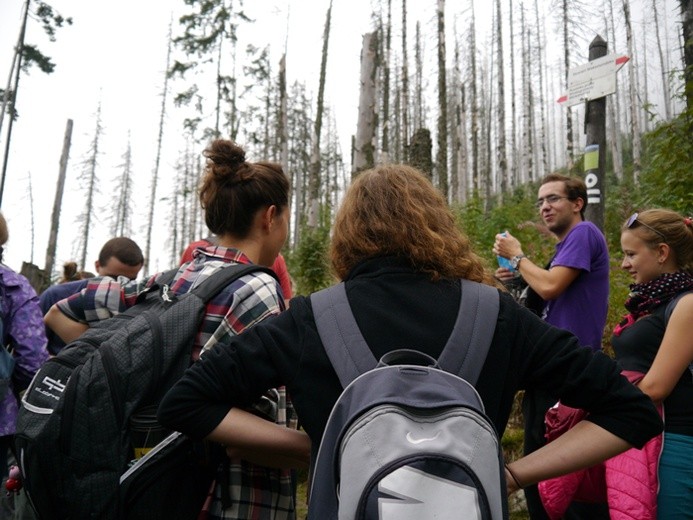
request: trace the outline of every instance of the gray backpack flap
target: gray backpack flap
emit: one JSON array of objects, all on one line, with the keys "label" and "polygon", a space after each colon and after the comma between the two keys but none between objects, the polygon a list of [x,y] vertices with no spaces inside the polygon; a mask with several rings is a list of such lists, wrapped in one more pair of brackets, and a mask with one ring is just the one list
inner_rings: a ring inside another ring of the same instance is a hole
[{"label": "gray backpack flap", "polygon": [[[204,316],[207,302],[227,286],[247,273],[263,271],[276,277],[270,269],[259,266],[238,264],[220,269],[188,293],[177,296],[170,292],[162,279],[173,279],[173,271],[160,276],[159,283],[141,295],[135,305],[123,313],[94,325],[41,367],[24,395],[17,422],[16,446],[25,489],[41,519],[128,518],[130,512],[123,510],[118,482],[134,458],[131,419],[144,410],[156,407],[165,393],[181,376],[190,363],[194,339]],[[156,503],[151,505],[149,519],[160,518]],[[190,495],[182,495],[175,500],[186,501]]]},{"label": "gray backpack flap", "polygon": [[498,312],[498,291],[490,287],[463,280],[461,305],[456,324],[438,361],[418,351],[404,349],[392,351],[377,362],[363,339],[349,307],[343,283],[311,296],[317,328],[329,357],[345,389],[333,408],[313,467],[308,517],[312,520],[339,519],[418,520],[422,518],[459,519],[462,511],[465,519],[507,519],[502,449],[495,429],[484,413],[484,406],[474,387],[486,357],[493,335]]}]

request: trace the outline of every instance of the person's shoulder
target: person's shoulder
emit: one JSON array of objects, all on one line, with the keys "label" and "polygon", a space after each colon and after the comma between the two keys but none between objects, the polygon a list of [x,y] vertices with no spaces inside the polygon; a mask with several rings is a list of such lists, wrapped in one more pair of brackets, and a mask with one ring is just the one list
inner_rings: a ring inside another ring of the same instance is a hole
[{"label": "person's shoulder", "polygon": [[678,310],[678,314],[688,319],[693,315],[693,289],[676,296],[666,307],[665,313],[671,315]]},{"label": "person's shoulder", "polygon": [[32,296],[36,296],[36,293],[29,281],[25,276],[16,272],[3,264],[0,264],[0,281],[7,290],[14,291],[19,291],[28,293]]},{"label": "person's shoulder", "polygon": [[40,295],[41,301],[53,299],[62,299],[81,290],[82,289],[87,286],[88,279],[82,279],[84,280],[79,280],[52,285],[44,290]]},{"label": "person's shoulder", "polygon": [[604,234],[593,222],[587,221],[581,221],[570,230],[566,236],[564,242],[585,242],[596,247],[606,249],[607,246]]}]

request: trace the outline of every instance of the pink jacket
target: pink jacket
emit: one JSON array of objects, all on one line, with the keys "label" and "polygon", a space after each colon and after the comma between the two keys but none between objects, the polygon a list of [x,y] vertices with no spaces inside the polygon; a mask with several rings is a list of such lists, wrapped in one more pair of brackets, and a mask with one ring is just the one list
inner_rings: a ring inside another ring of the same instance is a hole
[{"label": "pink jacket", "polygon": [[[611,520],[657,520],[657,495],[658,487],[657,470],[662,444],[662,434],[650,440],[641,450],[633,448],[596,466],[560,477],[540,482],[538,486],[541,499],[549,517],[553,520],[562,518],[571,501],[608,502]],[[586,412],[559,404],[547,412],[547,440],[551,441],[585,417]],[[622,372],[634,385],[643,377],[642,373],[627,371]],[[663,409],[658,407],[661,415]]]}]

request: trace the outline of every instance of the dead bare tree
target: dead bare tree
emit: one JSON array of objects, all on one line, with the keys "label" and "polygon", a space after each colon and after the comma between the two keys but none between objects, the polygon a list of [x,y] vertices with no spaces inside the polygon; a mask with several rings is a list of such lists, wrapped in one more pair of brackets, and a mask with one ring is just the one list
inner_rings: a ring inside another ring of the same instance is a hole
[{"label": "dead bare tree", "polygon": [[128,138],[126,150],[122,157],[123,163],[119,166],[122,170],[121,174],[117,180],[117,184],[113,192],[116,196],[114,200],[116,205],[112,209],[111,236],[132,236],[131,218],[132,212],[132,151],[130,139],[130,132],[128,132]]},{"label": "dead bare tree", "polygon": [[656,0],[652,0],[652,10],[655,29],[656,40],[661,72],[663,95],[663,100],[664,116],[667,121],[671,120],[671,101],[669,79],[669,72],[665,58],[665,53],[661,36],[660,31],[659,11]]},{"label": "dead bare tree", "polygon": [[359,108],[356,136],[354,142],[352,165],[352,178],[356,177],[359,172],[374,166],[375,160],[375,148],[374,144],[375,132],[375,114],[376,100],[375,86],[377,39],[377,33],[365,33],[363,37],[361,61]]},{"label": "dead bare tree", "polygon": [[309,187],[308,218],[307,223],[310,228],[316,228],[318,225],[320,194],[321,180],[321,169],[320,142],[324,104],[324,93],[326,73],[326,67],[328,51],[331,20],[332,0],[330,0],[330,4],[328,8],[326,18],[323,36],[323,42],[317,105],[312,141],[312,147],[310,169]]},{"label": "dead bare tree", "polygon": [[57,245],[57,240],[64,188],[66,176],[67,166],[71,144],[72,131],[73,127],[73,120],[69,119],[67,121],[63,142],[63,146],[59,164],[59,172],[51,218],[51,224],[45,262],[44,270],[50,278],[53,272]]},{"label": "dead bare tree", "polygon": [[159,119],[155,160],[150,183],[150,193],[147,217],[145,246],[143,271],[145,276],[149,273],[154,218],[157,196],[158,182],[164,131],[164,125],[169,87],[169,76],[167,71],[170,69],[170,62],[173,43],[172,36],[172,25],[170,22],[169,27],[167,51],[166,64],[166,72],[164,75],[164,83],[161,94],[161,105]]},{"label": "dead bare tree", "polygon": [[87,158],[83,163],[83,169],[78,179],[85,192],[85,204],[84,209],[77,219],[80,225],[80,231],[77,236],[76,249],[79,253],[80,260],[79,265],[85,266],[88,249],[90,233],[93,225],[93,219],[95,215],[95,197],[98,192],[98,179],[97,174],[101,140],[103,129],[101,117],[101,103],[99,102],[95,118],[95,125],[94,134],[89,149]]},{"label": "dead bare tree", "polygon": [[[535,21],[537,32],[537,65],[539,77],[539,86],[537,98],[537,102],[540,109],[540,123],[538,126],[538,136],[537,140],[540,147],[540,155],[542,168],[539,176],[547,174],[550,170],[549,157],[547,146],[547,133],[548,127],[547,123],[546,106],[548,97],[546,92],[547,88],[545,76],[546,60],[546,36],[543,28],[542,17],[540,16],[538,4],[538,0],[534,0],[534,7]],[[528,178],[534,180],[529,174]]]},{"label": "dead bare tree", "polygon": [[448,135],[447,110],[446,56],[445,35],[445,0],[438,0],[437,5],[438,49],[438,102],[439,106],[437,142],[438,146],[436,164],[438,176],[438,185],[443,195],[447,201],[449,188],[448,185]]},{"label": "dead bare tree", "polygon": [[415,45],[415,93],[414,116],[414,132],[423,127],[424,125],[424,111],[423,78],[423,51],[422,47],[420,23],[416,22]]},{"label": "dead bare tree", "polygon": [[641,138],[639,116],[639,109],[640,105],[637,94],[637,82],[635,66],[635,47],[633,37],[632,25],[629,0],[622,0],[622,8],[626,30],[626,35],[628,54],[631,58],[628,63],[630,116],[631,116],[630,129],[632,144],[633,170],[633,180],[637,183],[641,170]]},{"label": "dead bare tree", "polygon": [[390,162],[390,126],[390,70],[391,48],[392,17],[391,14],[391,0],[387,0],[387,21],[384,30],[384,40],[382,62],[382,71],[383,75],[382,82],[382,109],[381,126],[382,130],[381,145],[381,150],[379,162],[384,163]]},{"label": "dead bare tree", "polygon": [[508,172],[506,142],[505,102],[504,65],[504,54],[502,32],[502,17],[501,0],[496,0],[495,4],[496,10],[496,25],[497,51],[497,83],[498,91],[497,124],[497,151],[498,155],[497,168],[497,175],[499,180],[500,192],[500,200],[502,201],[503,194],[507,192],[508,188]]},{"label": "dead bare tree", "polygon": [[693,113],[693,0],[679,0],[681,13],[682,25],[683,57],[684,83],[685,81],[684,91],[688,110]]},{"label": "dead bare tree", "polygon": [[477,67],[476,34],[474,4],[472,0],[470,3],[470,10],[471,14],[470,19],[469,38],[470,60],[470,74],[471,96],[470,104],[471,114],[471,144],[472,166],[472,183],[473,189],[479,192],[481,191],[481,182],[479,158],[480,154],[479,137],[479,104],[477,82]]},{"label": "dead bare tree", "polygon": [[[619,180],[623,179],[622,141],[621,134],[621,105],[622,89],[618,88],[620,80],[618,73],[616,76],[616,92],[607,99],[607,131],[609,136],[608,141],[611,152],[613,168],[614,173]],[[615,45],[617,41],[615,28],[613,0],[607,0],[606,8],[604,12],[607,40],[610,44],[612,52],[616,52]]]},{"label": "dead bare tree", "polygon": [[510,49],[509,53],[510,59],[510,86],[511,84],[510,93],[511,116],[510,121],[511,129],[510,136],[511,140],[510,145],[510,186],[516,186],[518,182],[518,169],[517,138],[516,111],[515,78],[515,43],[514,36],[515,32],[514,17],[514,2],[508,2],[509,17],[509,21]]},{"label": "dead bare tree", "polygon": [[410,131],[409,106],[409,81],[407,43],[407,5],[406,0],[402,0],[402,67],[401,78],[402,100],[401,104],[402,126],[403,160],[408,161],[408,152]]}]

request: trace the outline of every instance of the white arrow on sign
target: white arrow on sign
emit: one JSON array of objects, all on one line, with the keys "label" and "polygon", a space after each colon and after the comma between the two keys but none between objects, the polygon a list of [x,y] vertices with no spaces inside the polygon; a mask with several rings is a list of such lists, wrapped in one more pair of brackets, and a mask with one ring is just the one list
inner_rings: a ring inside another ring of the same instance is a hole
[{"label": "white arrow on sign", "polygon": [[386,476],[379,484],[379,491],[398,497],[399,498],[380,498],[378,502],[380,520],[419,520],[423,518],[438,518],[443,519],[463,517],[467,520],[481,520],[481,515],[478,505],[478,493],[476,489],[459,483],[441,478],[410,467],[404,466]]},{"label": "white arrow on sign", "polygon": [[571,106],[608,95],[615,92],[615,74],[629,61],[629,57],[610,54],[574,68],[569,71],[568,86],[568,93],[560,97],[557,101],[566,106]]}]

